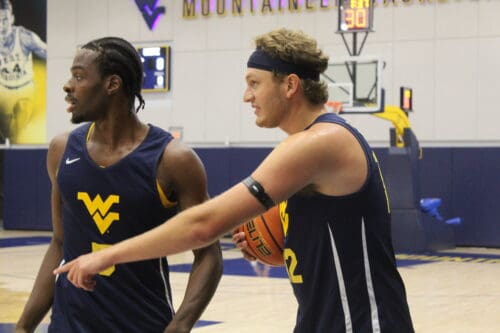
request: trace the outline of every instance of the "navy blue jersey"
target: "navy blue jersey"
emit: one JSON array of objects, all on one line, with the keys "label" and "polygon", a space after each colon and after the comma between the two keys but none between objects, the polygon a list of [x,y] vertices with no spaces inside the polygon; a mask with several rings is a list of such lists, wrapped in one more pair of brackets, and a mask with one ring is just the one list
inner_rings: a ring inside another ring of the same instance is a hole
[{"label": "navy blue jersey", "polygon": [[[62,218],[64,235],[63,256],[66,263],[86,253],[96,251],[151,229],[163,223],[176,212],[175,207],[165,208],[160,199],[156,184],[157,166],[166,146],[173,139],[170,134],[150,124],[148,133],[142,143],[132,151],[114,164],[104,168],[98,165],[89,157],[86,145],[90,124],[84,124],[70,133],[65,150],[60,163],[57,177],[62,203]],[[168,265],[166,258],[150,260],[114,266],[96,275],[97,283],[93,292],[88,292],[73,286],[67,279],[66,274],[60,275],[56,281],[55,295],[49,332],[73,333],[86,332],[163,332],[175,313],[172,304]]]},{"label": "navy blue jersey", "polygon": [[345,196],[328,196],[315,192],[311,193],[299,192],[279,205],[285,232],[285,246],[284,255],[290,280],[299,305],[295,332],[309,333],[318,332],[391,332],[404,333],[413,331],[404,285],[397,270],[391,236],[389,204],[378,162],[365,140],[360,133],[335,114],[324,114],[317,118],[314,123],[325,122],[338,124],[349,130],[357,139],[364,151],[368,162],[368,177],[361,190],[353,194]]}]

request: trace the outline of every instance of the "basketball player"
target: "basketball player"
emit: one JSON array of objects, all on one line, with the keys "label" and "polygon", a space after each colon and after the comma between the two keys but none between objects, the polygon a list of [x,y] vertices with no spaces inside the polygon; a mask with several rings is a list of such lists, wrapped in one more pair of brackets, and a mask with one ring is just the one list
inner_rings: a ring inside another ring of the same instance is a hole
[{"label": "basketball player", "polygon": [[0,0],[0,133],[0,138],[3,142],[7,137],[11,142],[16,143],[21,130],[27,125],[32,115],[35,90],[32,55],[34,54],[41,59],[46,59],[46,44],[33,32],[21,26],[14,26],[14,16],[12,12],[12,6],[9,0]]},{"label": "basketball player", "polygon": [[[47,164],[52,186],[53,237],[38,274],[31,295],[17,324],[17,332],[32,332],[52,305],[52,312],[49,332],[189,332],[212,297],[222,273],[222,260],[219,244],[215,240],[194,251],[194,262],[183,302],[175,315],[172,301],[168,263],[164,256],[130,264],[111,267],[98,275],[99,285],[92,294],[76,288],[62,275],[55,279],[51,272],[62,262],[69,261],[86,252],[96,252],[118,242],[151,229],[167,220],[181,210],[200,203],[207,199],[206,176],[203,166],[195,153],[168,133],[155,126],[142,123],[135,114],[145,104],[140,92],[143,79],[142,63],[134,47],[124,40],[110,37],[94,40],[84,45],[76,54],[71,69],[71,78],[64,86],[73,124],[85,123],[71,132],[57,136],[52,140],[48,151]],[[135,97],[139,100],[138,108],[134,110]]]},{"label": "basketball player", "polygon": [[[289,276],[298,304],[295,332],[309,333],[314,332],[413,332],[404,284],[397,270],[391,238],[389,203],[377,159],[361,134],[336,114],[327,112],[324,105],[328,98],[326,84],[320,81],[320,75],[328,66],[328,57],[318,48],[315,40],[302,33],[285,29],[279,29],[258,37],[255,50],[248,60],[244,98],[253,107],[258,127],[278,127],[289,135],[266,158],[248,178],[211,200],[183,212],[152,231],[126,241],[100,252],[86,255],[58,269],[54,273],[68,272],[68,278],[74,285],[89,290],[99,287],[100,280],[92,276],[109,266],[178,252],[208,244],[240,224],[280,203],[280,212],[285,234],[284,257]],[[243,232],[233,236],[244,250]]]}]

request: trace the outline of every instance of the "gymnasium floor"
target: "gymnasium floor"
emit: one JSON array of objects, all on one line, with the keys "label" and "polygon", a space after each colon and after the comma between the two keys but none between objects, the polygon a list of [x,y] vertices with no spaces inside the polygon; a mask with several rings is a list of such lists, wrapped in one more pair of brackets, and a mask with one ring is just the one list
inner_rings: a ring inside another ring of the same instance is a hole
[{"label": "gymnasium floor", "polygon": [[[500,249],[459,248],[437,253],[422,255],[397,254],[398,265],[406,286],[416,332],[431,333],[500,333]],[[224,275],[214,298],[193,332],[200,333],[292,332],[296,306],[284,268],[254,267],[244,260],[228,240],[223,239]],[[43,255],[50,239],[50,233],[36,232],[4,231],[0,230],[0,333],[12,332],[13,324],[17,319],[28,296]],[[179,304],[182,298],[191,259],[190,252],[169,258],[172,268],[171,278],[175,304]],[[46,324],[42,324],[36,332],[46,332]]]}]

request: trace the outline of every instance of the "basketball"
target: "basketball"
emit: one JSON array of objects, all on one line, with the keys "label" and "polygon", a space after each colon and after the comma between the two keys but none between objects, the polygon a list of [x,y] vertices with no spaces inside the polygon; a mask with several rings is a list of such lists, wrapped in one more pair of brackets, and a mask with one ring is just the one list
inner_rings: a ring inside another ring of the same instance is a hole
[{"label": "basketball", "polygon": [[245,223],[238,228],[237,232],[244,232],[248,246],[247,251],[261,262],[268,265],[275,266],[282,266],[284,263],[283,257],[284,241],[284,236],[279,211],[279,206],[276,205],[264,213]]}]

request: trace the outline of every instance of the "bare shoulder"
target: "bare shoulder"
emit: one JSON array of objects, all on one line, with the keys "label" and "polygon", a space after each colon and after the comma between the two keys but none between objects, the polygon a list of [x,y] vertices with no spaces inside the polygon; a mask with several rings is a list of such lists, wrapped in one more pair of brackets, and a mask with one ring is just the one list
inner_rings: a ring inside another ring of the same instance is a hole
[{"label": "bare shoulder", "polygon": [[62,133],[57,135],[51,139],[48,150],[47,155],[47,166],[50,176],[55,176],[58,167],[62,156],[66,147],[69,135],[69,131],[65,133]]},{"label": "bare shoulder", "polygon": [[46,43],[35,33],[21,26],[18,27],[19,31],[19,39],[21,44],[23,48],[26,52],[33,52],[39,57],[46,59],[47,54],[46,49]]},{"label": "bare shoulder", "polygon": [[49,144],[49,151],[57,151],[64,150],[65,146],[66,146],[70,132],[65,132],[65,133],[61,133],[57,135],[52,138]]},{"label": "bare shoulder", "polygon": [[173,139],[166,147],[162,157],[158,166],[157,175],[157,179],[163,189],[169,197],[174,196],[179,203],[181,210],[202,202],[207,199],[207,182],[205,169],[200,159],[193,149],[178,140]]},{"label": "bare shoulder", "polygon": [[[329,123],[314,124],[310,129],[293,134],[281,142],[266,158],[253,174],[254,178],[261,182],[275,200],[283,200],[307,186],[314,186],[316,190],[326,194],[345,193],[352,190],[339,187],[341,176],[359,169],[361,173],[355,177],[362,180],[366,166],[365,156],[359,143],[352,133],[341,125]],[[352,187],[358,187],[357,183]]]},{"label": "bare shoulder", "polygon": [[167,185],[171,183],[179,185],[178,183],[185,183],[188,178],[193,180],[206,177],[204,167],[200,159],[194,150],[179,140],[174,139],[166,146],[158,166],[157,177],[162,185]]},{"label": "bare shoulder", "polygon": [[193,164],[201,163],[198,156],[193,149],[179,140],[173,139],[165,148],[160,164],[161,168],[165,168],[169,169],[173,167],[177,168],[182,167],[190,169]]},{"label": "bare shoulder", "polygon": [[328,123],[318,123],[311,127],[310,129],[293,134],[286,138],[277,148],[286,152],[293,150],[294,153],[299,152],[307,156],[319,157],[318,154],[323,154],[325,150],[331,154],[340,149],[347,143],[355,139],[353,135],[344,127],[338,124]]},{"label": "bare shoulder", "polygon": [[35,35],[35,33],[30,30],[29,30],[22,26],[18,26],[17,28],[19,29],[19,37],[23,43],[30,43],[33,39]]},{"label": "bare shoulder", "polygon": [[329,159],[331,163],[334,163],[338,165],[338,160],[348,161],[353,156],[363,159],[364,153],[360,142],[353,132],[344,126],[333,123],[318,123],[311,127],[308,131],[305,131],[301,134],[308,139],[303,139],[304,141],[309,143],[310,147],[314,152],[317,148],[316,154]]},{"label": "bare shoulder", "polygon": [[309,130],[301,132],[301,133],[312,138],[316,138],[318,141],[335,139],[338,140],[342,140],[354,138],[353,134],[349,131],[346,127],[336,123],[328,123],[318,123],[313,125]]}]

